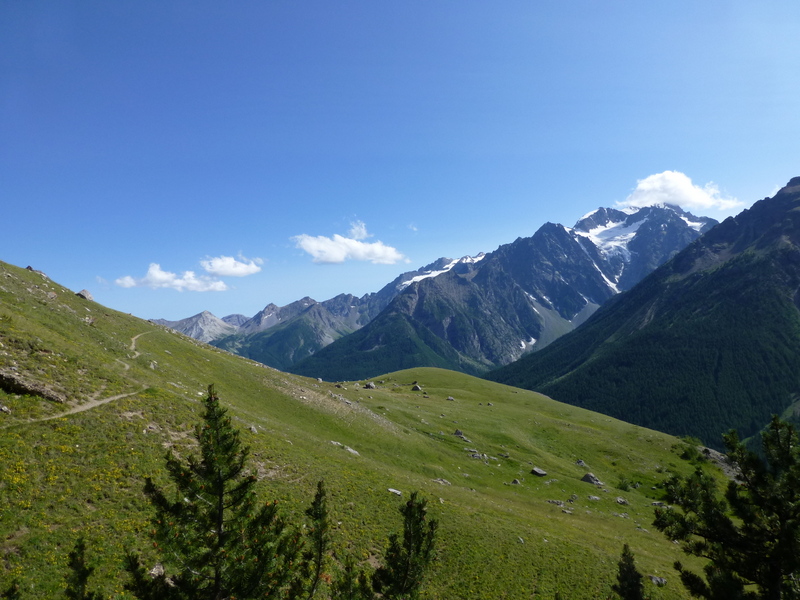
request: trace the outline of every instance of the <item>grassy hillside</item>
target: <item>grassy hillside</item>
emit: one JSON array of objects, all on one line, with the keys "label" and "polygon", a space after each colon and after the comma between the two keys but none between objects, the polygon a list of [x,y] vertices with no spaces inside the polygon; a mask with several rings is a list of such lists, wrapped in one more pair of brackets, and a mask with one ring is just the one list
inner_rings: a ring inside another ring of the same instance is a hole
[{"label": "grassy hillside", "polygon": [[[166,485],[162,459],[169,446],[184,454],[192,448],[191,430],[199,418],[199,401],[211,382],[243,431],[265,499],[279,499],[287,514],[298,523],[319,479],[326,481],[338,549],[350,548],[365,562],[382,555],[387,535],[399,527],[399,498],[387,489],[423,492],[439,525],[439,556],[424,591],[425,598],[555,598],[604,598],[609,596],[622,543],[629,543],[643,572],[668,578],[667,587],[652,591],[658,599],[686,598],[671,567],[681,552],[652,527],[652,502],[661,498],[657,485],[672,471],[686,473],[695,468],[679,458],[683,445],[674,438],[550,400],[543,396],[441,369],[413,369],[375,378],[376,389],[366,389],[363,382],[330,384],[282,373],[80,298],[41,275],[0,263],[0,403],[11,411],[0,413],[0,590],[18,577],[26,598],[59,597],[68,554],[79,534],[87,538],[90,560],[99,564],[93,580],[107,598],[122,598],[120,564],[125,547],[147,552],[149,508],[142,493],[144,476]],[[601,489],[579,480],[588,470],[606,483]],[[529,473],[534,465],[548,471],[541,479]],[[627,481],[640,486],[623,491],[614,487]]]}]

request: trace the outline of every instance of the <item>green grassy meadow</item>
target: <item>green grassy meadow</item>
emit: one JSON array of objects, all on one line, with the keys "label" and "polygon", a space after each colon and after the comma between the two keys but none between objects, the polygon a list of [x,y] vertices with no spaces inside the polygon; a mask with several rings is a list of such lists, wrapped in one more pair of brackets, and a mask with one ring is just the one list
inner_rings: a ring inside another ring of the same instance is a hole
[{"label": "green grassy meadow", "polygon": [[[83,299],[36,273],[0,263],[0,373],[40,384],[67,399],[63,403],[3,387],[0,403],[11,411],[0,413],[0,589],[19,579],[25,598],[58,598],[63,591],[68,553],[80,534],[87,539],[89,560],[98,567],[91,581],[108,598],[125,598],[121,565],[125,548],[140,550],[148,561],[150,511],[142,490],[145,476],[167,486],[163,460],[168,447],[179,453],[190,453],[206,387],[212,383],[251,449],[251,462],[265,500],[277,499],[291,519],[299,524],[320,478],[326,482],[337,550],[354,552],[365,564],[382,555],[388,534],[400,528],[399,504],[417,489],[429,502],[429,513],[440,522],[437,560],[424,587],[423,597],[443,599],[494,598],[609,598],[622,545],[628,542],[643,573],[667,578],[667,587],[645,586],[654,599],[688,598],[671,566],[674,561],[693,562],[652,526],[654,501],[662,499],[658,486],[671,472],[689,473],[696,467],[680,458],[683,443],[672,437],[554,401],[541,395],[446,370],[425,368],[396,372],[372,380],[377,389],[365,389],[365,381],[330,383],[283,373]],[[588,471],[605,483],[601,488],[579,480]],[[546,470],[544,478],[531,474],[533,466]]]}]

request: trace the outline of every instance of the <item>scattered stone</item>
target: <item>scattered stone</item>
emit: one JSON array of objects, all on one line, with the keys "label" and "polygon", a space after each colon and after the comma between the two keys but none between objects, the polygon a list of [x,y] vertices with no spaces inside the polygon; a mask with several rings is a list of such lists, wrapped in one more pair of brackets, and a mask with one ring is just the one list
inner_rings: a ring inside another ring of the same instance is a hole
[{"label": "scattered stone", "polygon": [[518,536],[518,539],[519,543],[524,544],[525,542],[523,538]]},{"label": "scattered stone", "polygon": [[370,381],[371,382],[367,382],[364,386],[365,389],[369,389],[371,390],[376,389],[376,387],[374,383]]},{"label": "scattered stone", "polygon": [[348,446],[345,446],[345,450],[356,456],[360,456],[359,452],[352,448]]},{"label": "scattered stone", "polygon": [[588,500],[593,501],[599,501],[600,499],[600,497],[592,495],[588,495]]},{"label": "scattered stone", "polygon": [[565,505],[566,504],[562,501],[558,500],[548,500],[545,502],[550,503],[556,505],[560,507],[564,507]]},{"label": "scattered stone", "polygon": [[489,406],[493,406],[493,403],[490,402],[486,404]]},{"label": "scattered stone", "polygon": [[322,378],[317,378],[317,382],[319,383],[323,383],[323,382]]},{"label": "scattered stone", "polygon": [[35,269],[31,266],[30,265],[26,267],[26,270],[39,274],[41,276],[46,279],[50,278],[43,272]]},{"label": "scattered stone", "polygon": [[155,566],[147,573],[153,578],[163,576],[165,572],[163,565],[160,563],[156,563]]},{"label": "scattered stone", "polygon": [[88,290],[84,289],[76,293],[76,297],[77,296],[85,300],[92,301],[93,301],[93,296]]},{"label": "scattered stone", "polygon": [[443,485],[451,485],[451,483],[445,479],[441,478],[436,478],[438,479],[433,479],[432,481],[439,483]]},{"label": "scattered stone", "polygon": [[573,513],[573,511],[569,509],[562,509],[562,513],[569,514],[567,515],[572,515]]},{"label": "scattered stone", "polygon": [[661,507],[665,506],[665,503],[660,501],[655,501],[651,503],[652,506]]},{"label": "scattered stone", "polygon": [[11,409],[4,405],[0,405],[0,412],[6,413],[9,414],[11,413]]},{"label": "scattered stone", "polygon": [[586,473],[581,479],[581,481],[593,484],[599,486],[605,485],[592,473]]},{"label": "scattered stone", "polygon": [[651,582],[655,585],[659,587],[663,587],[667,585],[667,580],[664,578],[652,575],[649,575]]},{"label": "scattered stone", "polygon": [[57,295],[56,293],[51,291],[52,292],[48,292],[47,297],[51,300],[55,300],[57,299]]},{"label": "scattered stone", "polygon": [[520,480],[516,479],[515,479],[510,483],[513,485],[521,485],[521,484]]},{"label": "scattered stone", "polygon": [[158,366],[158,365],[157,361],[151,361],[149,367],[152,370],[156,370]]},{"label": "scattered stone", "polygon": [[388,491],[396,495],[401,496],[402,494],[402,492],[396,489],[392,488],[388,488]]},{"label": "scattered stone", "polygon": [[573,503],[578,499],[578,495],[573,493],[568,500],[568,502]]},{"label": "scattered stone", "polygon": [[449,396],[445,399],[448,401],[453,401],[455,400],[454,397],[450,396]]},{"label": "scattered stone", "polygon": [[617,503],[621,505],[629,505],[629,500],[628,502],[625,498],[619,497],[617,497],[616,500]]},{"label": "scattered stone", "polygon": [[257,434],[258,432],[257,428],[253,425],[252,424],[249,428],[250,432],[254,434]]},{"label": "scattered stone", "polygon": [[540,477],[543,477],[547,475],[546,471],[538,467],[534,467],[531,471],[531,474],[533,474]]},{"label": "scattered stone", "polygon": [[418,384],[414,384],[411,389],[413,391],[422,391],[422,389],[420,385]]},{"label": "scattered stone", "polygon": [[586,465],[586,463],[581,459],[580,459],[576,461],[576,465],[581,467],[585,467]]},{"label": "scattered stone", "polygon": [[464,434],[463,433],[460,429],[456,429],[454,435],[458,437],[463,437]]}]

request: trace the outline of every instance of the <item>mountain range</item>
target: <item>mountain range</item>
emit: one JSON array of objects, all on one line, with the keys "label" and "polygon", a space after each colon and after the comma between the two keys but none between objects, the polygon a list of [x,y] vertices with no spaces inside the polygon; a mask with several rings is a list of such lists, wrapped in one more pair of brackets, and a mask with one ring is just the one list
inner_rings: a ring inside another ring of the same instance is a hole
[{"label": "mountain range", "polygon": [[286,370],[299,361],[340,338],[361,328],[379,314],[399,292],[412,283],[453,270],[461,270],[481,259],[482,254],[474,258],[468,257],[457,260],[442,258],[418,270],[403,273],[376,293],[367,294],[359,298],[350,294],[342,294],[322,302],[306,297],[282,307],[271,303],[250,318],[237,314],[219,318],[207,311],[179,321],[157,319],[153,321],[205,342],[281,370]]},{"label": "mountain range", "polygon": [[629,291],[606,303],[586,324],[542,350],[487,375],[491,380],[539,391],[554,398],[677,435],[691,435],[717,446],[722,446],[721,433],[733,427],[744,437],[755,435],[775,413],[796,420],[797,401],[800,396],[800,178],[794,178],[772,198],[766,198],[713,228]]},{"label": "mountain range", "polygon": [[713,219],[691,215],[674,205],[624,209],[600,208],[584,216],[571,228],[547,222],[533,236],[505,245],[490,253],[456,260],[442,258],[418,270],[402,274],[378,292],[358,298],[346,293],[321,303],[307,297],[281,308],[271,304],[247,321],[237,314],[218,320],[207,312],[178,322],[157,321],[196,338],[279,369],[332,380],[369,377],[397,369],[418,366],[437,366],[477,374],[514,361],[531,350],[538,350],[581,323],[609,298],[633,286],[643,277],[717,223]]}]

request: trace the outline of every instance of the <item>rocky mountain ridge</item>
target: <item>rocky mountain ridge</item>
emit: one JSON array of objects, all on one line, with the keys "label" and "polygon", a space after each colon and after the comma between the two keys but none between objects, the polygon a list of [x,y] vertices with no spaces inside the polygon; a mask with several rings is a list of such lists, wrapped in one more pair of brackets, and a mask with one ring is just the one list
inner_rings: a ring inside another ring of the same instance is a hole
[{"label": "rocky mountain ridge", "polygon": [[547,222],[532,236],[501,246],[463,270],[454,269],[407,285],[370,324],[322,349],[313,356],[289,368],[294,373],[333,379],[355,379],[415,366],[438,366],[476,374],[512,362],[531,350],[541,348],[581,324],[604,302],[628,287],[716,224],[713,219],[696,217],[673,205],[624,210],[599,209],[582,218],[573,228]]},{"label": "rocky mountain ridge", "polygon": [[773,197],[760,200],[749,209],[720,223],[630,290],[610,301],[578,330],[556,341],[549,347],[487,375],[493,380],[546,393],[553,398],[679,435],[691,435],[720,448],[720,433],[735,427],[743,437],[755,435],[774,413],[792,419],[800,392],[800,184],[800,178],[793,179]]},{"label": "rocky mountain ridge", "polygon": [[[354,372],[348,369],[337,376],[342,353],[355,352],[353,368],[363,368],[363,340],[355,338],[335,351],[336,358],[314,357],[323,349],[369,326],[373,328],[362,335],[381,337],[371,345],[383,349],[370,357],[376,368],[386,366],[386,370],[435,364],[476,374],[513,361],[532,349],[539,349],[578,326],[605,301],[634,284],[716,223],[713,219],[691,215],[674,205],[624,209],[600,208],[582,217],[572,228],[547,222],[532,236],[504,245],[491,253],[457,259],[442,258],[417,270],[404,273],[378,291],[359,298],[346,293],[322,302],[306,297],[283,307],[270,304],[249,319],[237,314],[219,319],[205,312],[177,322],[156,321],[196,338],[279,369],[311,374],[311,369],[320,369],[324,376],[339,380]],[[421,335],[428,339],[423,350],[410,350],[396,362],[390,355],[398,355],[392,337],[410,335],[414,346]],[[408,320],[409,331],[397,332],[394,314]],[[310,366],[294,366],[314,356]],[[320,368],[319,360],[335,363]]]}]

